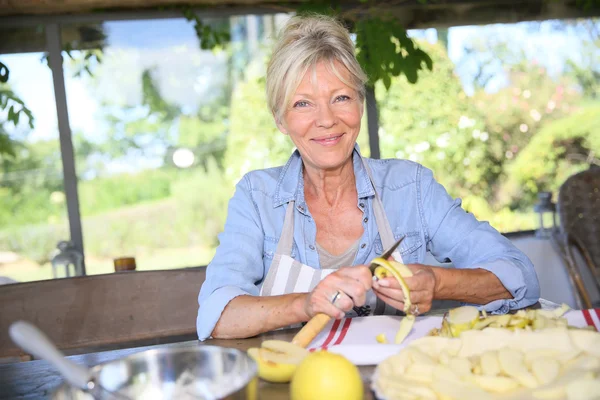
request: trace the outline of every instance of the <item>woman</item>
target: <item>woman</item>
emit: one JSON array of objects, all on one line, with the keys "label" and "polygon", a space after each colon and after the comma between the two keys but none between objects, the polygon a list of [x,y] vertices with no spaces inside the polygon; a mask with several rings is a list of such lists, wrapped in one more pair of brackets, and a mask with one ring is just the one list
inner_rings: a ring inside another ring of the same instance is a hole
[{"label": "woman", "polygon": [[[199,338],[242,338],[307,321],[318,312],[336,318],[351,315],[395,313],[401,310],[415,314],[429,311],[433,299],[452,300],[480,305],[490,312],[502,313],[534,304],[539,298],[538,281],[531,261],[488,224],[478,221],[460,207],[460,200],[453,200],[434,179],[431,171],[418,164],[403,160],[379,160],[362,158],[356,142],[361,123],[366,77],[355,57],[353,44],[345,27],[329,17],[293,17],[285,27],[268,66],[266,82],[268,103],[279,130],[290,138],[297,148],[285,166],[250,172],[241,179],[229,204],[227,220],[214,258],[208,267],[206,280],[200,290],[197,329]],[[404,310],[403,294],[395,279],[387,278],[374,283],[366,265],[401,237],[405,237],[394,257],[408,266],[415,276],[407,279],[413,305],[410,310]],[[451,260],[456,268],[433,267],[422,264],[428,251],[439,261]]]}]

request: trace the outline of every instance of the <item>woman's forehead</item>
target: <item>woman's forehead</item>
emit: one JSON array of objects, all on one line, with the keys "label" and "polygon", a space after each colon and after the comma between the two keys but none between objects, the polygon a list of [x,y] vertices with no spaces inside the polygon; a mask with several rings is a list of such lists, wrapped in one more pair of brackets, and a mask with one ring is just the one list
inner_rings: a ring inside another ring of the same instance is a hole
[{"label": "woman's forehead", "polygon": [[295,93],[298,94],[307,94],[325,91],[330,92],[345,89],[354,89],[347,84],[350,82],[350,73],[344,65],[336,61],[323,60],[318,62],[309,68],[305,73]]}]

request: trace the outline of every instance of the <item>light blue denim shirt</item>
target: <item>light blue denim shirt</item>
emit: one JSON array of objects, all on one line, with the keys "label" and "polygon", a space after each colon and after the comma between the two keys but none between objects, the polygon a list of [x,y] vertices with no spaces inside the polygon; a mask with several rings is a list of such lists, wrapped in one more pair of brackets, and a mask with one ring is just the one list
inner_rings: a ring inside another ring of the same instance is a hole
[{"label": "light blue denim shirt", "polygon": [[[387,216],[396,239],[406,236],[400,248],[404,263],[423,263],[428,251],[440,262],[452,262],[455,268],[482,268],[493,272],[513,296],[511,300],[496,300],[481,307],[492,313],[505,313],[512,309],[526,307],[538,301],[540,292],[537,276],[531,261],[508,240],[486,222],[481,222],[461,208],[461,201],[450,197],[444,187],[435,180],[431,171],[418,163],[395,159],[367,159]],[[291,200],[295,200],[294,241],[291,257],[318,270],[320,265],[316,244],[316,225],[305,201],[301,157],[296,149],[285,166],[249,172],[241,179],[229,204],[224,230],[219,236],[220,243],[213,259],[207,268],[206,279],[200,291],[197,330],[199,339],[204,340],[210,336],[225,306],[235,297],[241,295],[258,295],[262,281],[266,277],[281,233],[287,204]],[[359,149],[356,144],[353,161],[358,196],[357,205],[363,212],[363,234],[353,265],[367,264],[384,251],[373,213],[374,190],[359,156]]]}]

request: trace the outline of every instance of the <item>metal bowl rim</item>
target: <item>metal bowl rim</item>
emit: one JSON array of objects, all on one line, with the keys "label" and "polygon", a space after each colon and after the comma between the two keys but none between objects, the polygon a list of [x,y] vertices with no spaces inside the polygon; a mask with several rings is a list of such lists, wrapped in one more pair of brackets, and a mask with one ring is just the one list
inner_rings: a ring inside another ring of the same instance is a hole
[{"label": "metal bowl rim", "polygon": [[[124,357],[96,364],[88,369],[94,379],[98,377],[99,372],[106,366],[143,357],[144,355],[151,354],[179,353],[190,352],[196,353],[207,350],[211,352],[216,352],[237,353],[241,358],[246,360],[250,369],[244,377],[244,381],[239,387],[235,387],[234,391],[239,390],[250,383],[258,374],[258,364],[248,354],[238,349],[213,345],[197,345],[193,347],[164,347],[160,348],[143,350],[138,352],[132,353]],[[52,393],[53,397],[58,393],[66,389],[82,390],[71,385],[62,378],[62,382]]]}]

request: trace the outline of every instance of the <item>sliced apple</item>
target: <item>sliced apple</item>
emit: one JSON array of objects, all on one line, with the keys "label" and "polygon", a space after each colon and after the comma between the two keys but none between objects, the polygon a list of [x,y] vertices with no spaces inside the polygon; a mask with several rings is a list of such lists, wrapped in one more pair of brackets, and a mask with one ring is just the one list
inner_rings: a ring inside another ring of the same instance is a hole
[{"label": "sliced apple", "polygon": [[296,369],[297,364],[279,363],[263,359],[264,352],[262,352],[260,348],[250,348],[247,352],[249,356],[255,360],[258,366],[259,377],[264,380],[275,383],[285,383],[290,381]]},{"label": "sliced apple", "polygon": [[297,366],[309,353],[306,349],[288,342],[276,340],[269,340],[262,342],[261,348],[252,348],[248,349],[248,355],[257,362],[259,371],[259,376],[266,381],[278,383],[286,382],[290,381],[295,371]]},{"label": "sliced apple", "polygon": [[471,306],[464,306],[456,308],[450,310],[447,317],[448,322],[450,325],[450,329],[453,337],[458,337],[463,331],[472,329],[475,324],[479,321],[480,314],[478,308]]}]

